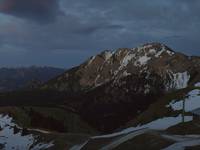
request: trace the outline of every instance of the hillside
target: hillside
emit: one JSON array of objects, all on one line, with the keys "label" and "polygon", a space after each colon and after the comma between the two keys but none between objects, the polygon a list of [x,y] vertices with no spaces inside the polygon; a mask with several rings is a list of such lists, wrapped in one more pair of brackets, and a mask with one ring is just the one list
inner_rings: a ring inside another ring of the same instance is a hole
[{"label": "hillside", "polygon": [[[147,110],[140,114],[134,119],[126,124],[126,128],[125,126],[115,132],[111,134],[90,137],[89,139],[81,144],[78,144],[72,147],[71,150],[87,150],[98,149],[105,150],[109,149],[116,150],[127,150],[131,149],[138,150],[145,150],[148,145],[148,149],[153,150],[161,150],[159,149],[168,150],[180,150],[185,149],[194,150],[199,149],[200,145],[200,119],[193,114],[192,111],[200,108],[200,87],[198,83],[193,86],[168,94],[158,101],[150,105],[150,106]],[[185,101],[185,108],[183,105],[183,101]],[[183,107],[185,112],[183,114]]]}]

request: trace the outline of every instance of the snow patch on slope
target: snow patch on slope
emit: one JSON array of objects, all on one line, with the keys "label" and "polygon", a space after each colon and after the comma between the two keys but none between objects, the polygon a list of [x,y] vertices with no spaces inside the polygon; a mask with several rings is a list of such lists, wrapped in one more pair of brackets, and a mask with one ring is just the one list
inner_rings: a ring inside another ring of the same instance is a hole
[{"label": "snow patch on slope", "polygon": [[137,61],[135,63],[136,66],[141,65],[146,65],[147,64],[150,59],[151,61],[151,57],[148,57],[146,53],[144,56],[139,57]]},{"label": "snow patch on slope", "polygon": [[157,58],[161,56],[161,54],[165,51],[164,47],[162,50],[158,51],[156,55],[154,56]]},{"label": "snow patch on slope", "polygon": [[170,71],[169,70],[170,79],[166,85],[166,88],[167,90],[172,89],[182,89],[187,87],[188,85],[188,83],[190,79],[190,75],[187,71],[180,73],[174,73]]},{"label": "snow patch on slope", "polygon": [[167,50],[165,46],[163,45],[162,44],[162,48],[159,52],[158,50],[158,53],[154,56],[158,58],[159,57],[165,52],[169,55],[172,56],[175,54],[173,51]]},{"label": "snow patch on slope", "polygon": [[144,93],[145,94],[146,94],[150,93],[151,87],[149,84],[147,84],[143,87],[145,88]]},{"label": "snow patch on slope", "polygon": [[134,58],[135,58],[135,54],[127,54],[123,59],[121,63],[120,69],[121,68],[126,67],[130,61]]},{"label": "snow patch on slope", "polygon": [[[118,138],[107,145],[101,148],[100,150],[104,150],[113,149],[123,143],[131,139],[132,139],[137,136],[140,135],[144,134],[144,133],[149,131],[149,129],[154,129],[154,128],[158,130],[161,125],[164,128],[169,128],[167,127],[175,122],[175,123],[180,120],[178,120],[173,118],[168,118],[164,121],[162,121],[156,120],[155,122],[151,122],[148,128],[144,128],[137,130],[133,132],[128,133],[128,134]],[[186,118],[187,120],[192,118],[190,117]],[[178,117],[179,119],[182,117]],[[191,136],[190,137],[191,139]]]},{"label": "snow patch on slope", "polygon": [[[97,136],[92,137],[88,140],[82,144],[81,145],[77,145],[73,146],[70,150],[80,150],[91,140],[98,139],[111,138],[121,136],[123,137],[121,137],[109,144],[103,147],[102,150],[110,149],[117,146],[122,143],[128,141],[128,140],[133,138],[138,135],[140,135],[144,133],[150,129],[160,130],[164,130],[168,128],[176,125],[182,122],[182,116],[181,114],[176,117],[165,117],[158,119],[146,124],[139,126],[135,127],[131,127],[123,130],[119,132],[112,133],[112,134]],[[185,122],[188,122],[193,120],[193,117],[191,116],[185,116]]]},{"label": "snow patch on slope", "polygon": [[190,91],[185,99],[175,102],[175,100],[174,100],[168,105],[167,106],[167,107],[171,107],[174,111],[182,110],[183,108],[183,101],[185,100],[185,111],[187,112],[200,108],[200,91],[199,89],[195,89],[195,90]]},{"label": "snow patch on slope", "polygon": [[149,52],[151,54],[155,54],[156,52],[156,50],[154,49],[150,49]]},{"label": "snow patch on slope", "polygon": [[106,61],[112,57],[113,53],[114,52],[109,51],[105,51],[104,54],[105,59]]},{"label": "snow patch on slope", "polygon": [[[104,138],[108,138],[117,136],[127,134],[134,131],[146,128],[158,130],[164,130],[172,126],[174,126],[182,122],[182,116],[181,114],[176,117],[166,117],[160,118],[149,123],[139,126],[135,127],[131,127],[123,130],[121,132],[117,132],[112,134],[105,135],[92,137],[92,139]],[[188,122],[193,120],[193,117],[191,116],[185,116],[185,122]]]},{"label": "snow patch on slope", "polygon": [[96,57],[97,56],[92,56],[89,60],[87,65],[89,65],[93,62]]},{"label": "snow patch on slope", "polygon": [[0,130],[0,144],[4,145],[4,149],[8,150],[12,149],[13,150],[19,150],[17,149],[24,150],[28,150],[26,149],[35,150],[46,149],[52,147],[54,144],[51,142],[46,144],[44,143],[37,143],[37,137],[35,137],[31,134],[23,136],[22,135],[21,131],[15,134],[14,131],[14,127],[21,129],[21,128],[16,125],[16,124],[12,122],[12,118],[8,116],[9,115],[4,116],[0,114],[0,128],[1,126],[2,130]]},{"label": "snow patch on slope", "polygon": [[199,82],[195,84],[195,87],[200,87],[200,82]]},{"label": "snow patch on slope", "polygon": [[167,51],[168,55],[172,56],[173,54],[174,56],[175,52],[167,50],[166,53]]}]

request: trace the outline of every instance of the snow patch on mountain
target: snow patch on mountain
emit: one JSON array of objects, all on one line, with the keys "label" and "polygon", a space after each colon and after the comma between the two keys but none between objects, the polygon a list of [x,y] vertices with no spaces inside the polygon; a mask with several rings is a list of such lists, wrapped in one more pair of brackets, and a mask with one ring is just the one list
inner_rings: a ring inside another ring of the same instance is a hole
[{"label": "snow patch on mountain", "polygon": [[200,87],[200,82],[199,82],[195,84],[195,87]]},{"label": "snow patch on mountain", "polygon": [[[122,143],[123,143],[135,137],[144,133],[150,129],[159,130],[165,130],[170,127],[174,126],[182,122],[182,116],[181,114],[176,117],[165,117],[158,119],[146,124],[139,126],[135,127],[131,127],[123,130],[119,132],[116,132],[111,134],[98,136],[90,137],[90,139],[80,145],[76,145],[71,148],[70,150],[80,150],[86,145],[87,145],[90,140],[95,140],[109,138],[107,139],[117,137],[119,137],[115,140],[113,141],[107,145],[101,148],[103,150],[110,149],[116,147]],[[185,116],[185,122],[188,122],[193,120],[193,117],[191,116]],[[117,136],[122,136],[120,137]]]},{"label": "snow patch on mountain", "polygon": [[[162,130],[164,130],[168,128],[174,124],[175,124],[181,121],[181,115],[180,115],[176,117],[168,117],[159,119],[149,123],[149,124],[144,125],[144,128],[143,128],[129,132],[129,133],[124,135],[124,136],[117,138],[117,140],[115,140],[107,145],[101,148],[101,150],[105,150],[112,149],[125,142],[139,135],[144,134],[144,133],[149,131],[149,129]],[[191,115],[186,117],[186,122],[191,121],[192,119]]]},{"label": "snow patch on mountain", "polygon": [[183,101],[185,101],[185,111],[187,112],[200,108],[200,90],[198,89],[194,89],[196,90],[193,90],[188,93],[186,98],[178,101],[174,100],[170,103],[169,102],[169,106],[168,104],[167,107],[171,107],[174,111],[182,110],[183,108]]},{"label": "snow patch on mountain", "polygon": [[121,64],[120,68],[126,67],[130,61],[134,58],[135,58],[135,54],[130,54],[128,53],[123,59],[121,62]]},{"label": "snow patch on mountain", "polygon": [[171,56],[175,54],[175,52],[168,50],[165,51]]},{"label": "snow patch on mountain", "polygon": [[95,87],[101,86],[104,82],[100,83],[98,83],[98,79],[101,77],[99,73],[96,78],[94,84],[95,82]]},{"label": "snow patch on mountain", "polygon": [[167,91],[169,89],[182,89],[187,87],[188,85],[188,83],[190,79],[190,75],[187,71],[180,73],[181,72],[175,73],[171,72],[173,71],[167,71],[169,72],[170,80],[167,82],[166,87]]},{"label": "snow patch on mountain", "polygon": [[125,70],[122,75],[124,77],[131,75],[131,73],[129,73]]},{"label": "snow patch on mountain", "polygon": [[145,49],[149,49],[148,52],[148,54],[154,55],[156,58],[162,57],[160,56],[164,53],[167,53],[168,55],[173,56],[175,53],[172,51],[167,49],[167,47],[165,45],[161,44],[161,49],[160,50],[153,48],[154,46],[150,44],[151,45],[147,45],[142,48]]},{"label": "snow patch on mountain", "polygon": [[[1,126],[0,135],[0,144],[2,144],[6,150],[8,149],[8,150],[12,149],[13,150],[26,150],[28,149],[33,150],[46,149],[51,147],[54,146],[53,142],[47,143],[40,143],[37,141],[37,137],[31,134],[23,136],[22,133],[21,128],[16,124],[12,121],[13,119],[7,115],[1,115],[0,113],[0,128]],[[14,127],[16,127],[20,129],[21,130],[17,133],[14,133]]]},{"label": "snow patch on mountain", "polygon": [[[157,58],[161,56],[164,52],[171,56],[175,54],[174,52],[167,49],[165,45],[161,45],[161,49],[159,50],[154,48],[154,45],[150,44],[145,45],[140,47],[138,47],[134,49],[130,49],[132,50],[131,52],[133,53],[128,52],[126,56],[124,58],[122,62],[123,66],[127,66],[128,63],[134,58],[135,58],[135,62],[134,65],[137,66],[142,66],[147,64],[149,60],[150,60],[154,57],[153,56]],[[135,55],[138,54],[140,55]]]},{"label": "snow patch on mountain", "polygon": [[149,84],[146,84],[144,87],[144,94],[146,94],[150,93],[151,87]]},{"label": "snow patch on mountain", "polygon": [[89,60],[87,64],[88,65],[89,65],[95,60],[96,56],[92,56]]},{"label": "snow patch on mountain", "polygon": [[157,58],[161,56],[161,55],[165,50],[163,47],[162,50],[158,51],[156,55],[155,53],[155,57]]},{"label": "snow patch on mountain", "polygon": [[[113,137],[121,135],[127,134],[134,131],[147,128],[151,129],[160,130],[165,130],[170,127],[174,126],[182,122],[182,116],[181,114],[176,117],[166,117],[160,118],[158,119],[143,125],[139,125],[136,127],[131,127],[123,130],[119,132],[114,133],[106,135],[98,136],[91,137],[92,139],[107,138]],[[193,117],[191,116],[185,116],[185,122],[188,122],[193,120]]]},{"label": "snow patch on mountain", "polygon": [[156,52],[156,50],[154,49],[150,49],[149,52],[151,54],[155,54]]},{"label": "snow patch on mountain", "polygon": [[109,51],[108,50],[103,52],[105,53],[103,54],[105,58],[106,61],[112,57],[114,53],[115,52]]},{"label": "snow patch on mountain", "polygon": [[138,58],[135,63],[135,66],[146,65],[147,64],[150,59],[151,61],[151,57],[148,57],[146,53],[145,55]]},{"label": "snow patch on mountain", "polygon": [[[120,65],[117,70],[114,71],[114,75],[116,75],[128,65],[130,61],[136,57],[134,53],[130,53],[132,52],[131,51],[127,52],[127,53],[120,62]],[[118,53],[121,53],[121,51],[118,51]]]}]

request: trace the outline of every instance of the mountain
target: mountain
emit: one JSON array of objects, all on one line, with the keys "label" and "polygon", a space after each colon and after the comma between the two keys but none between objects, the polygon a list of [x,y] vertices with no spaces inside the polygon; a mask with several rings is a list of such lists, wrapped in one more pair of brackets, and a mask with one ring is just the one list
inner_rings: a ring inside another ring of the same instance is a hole
[{"label": "mountain", "polygon": [[68,98],[66,96],[65,104],[77,110],[81,116],[84,119],[100,131],[108,133],[122,126],[143,112],[152,104],[158,101],[167,94],[193,85],[200,80],[200,57],[190,56],[175,52],[170,48],[163,44],[157,43],[149,43],[133,49],[124,48],[118,49],[115,51],[109,51],[107,50],[91,58],[82,64],[74,68],[67,70],[66,72],[42,85],[41,89],[47,89],[65,92],[75,96]]},{"label": "mountain", "polygon": [[[92,150],[97,149],[105,150],[109,149],[122,150],[126,149],[145,150],[147,147],[151,150],[157,150],[161,149],[170,150],[186,149],[191,150],[200,149],[200,119],[199,115],[200,103],[200,57],[196,56],[189,56],[175,51],[163,44],[157,43],[149,43],[132,49],[123,48],[112,51],[107,50],[97,55],[90,58],[78,66],[68,70],[54,78],[42,83],[35,80],[31,86],[34,89],[0,93],[0,121],[11,120],[16,123],[16,127],[20,126],[20,132],[15,135],[14,129],[4,126],[0,128],[0,133],[9,130],[10,135],[5,135],[7,144],[0,139],[0,148],[9,147],[9,137],[13,137],[19,136],[19,139],[25,140],[21,135],[22,131],[22,127],[28,129],[31,141],[24,144],[36,146],[40,142],[42,146],[51,145],[48,149]],[[32,141],[40,134],[35,143]]]},{"label": "mountain", "polygon": [[[177,53],[172,50],[164,44],[156,43],[150,43],[139,47],[131,49],[125,48],[118,49],[115,51],[109,51],[107,50],[97,55],[92,57],[88,60],[82,64],[77,67],[70,69],[60,76],[46,83],[43,88],[47,88],[54,89],[61,91],[77,92],[80,91],[88,91],[95,88],[110,82],[114,84],[118,84],[118,81],[124,78],[128,78],[131,76],[135,76],[142,79],[147,80],[151,83],[145,84],[140,84],[146,87],[141,87],[139,85],[135,88],[135,92],[140,93],[149,93],[153,92],[153,88],[154,84],[159,84],[161,89],[166,92],[171,91],[177,89],[185,88],[190,79],[197,80],[195,79],[200,77],[195,75],[199,75],[200,59],[199,57],[193,57],[187,56],[181,53]],[[156,83],[153,80],[156,79]]]},{"label": "mountain", "polygon": [[26,67],[18,68],[0,68],[0,90],[1,92],[17,90],[23,88],[28,88],[26,87],[32,88],[36,87],[40,84],[47,81],[52,78],[56,77],[58,75],[63,73],[64,71],[64,69],[55,68],[51,67],[37,67],[31,66],[33,67],[29,67],[25,68]]}]

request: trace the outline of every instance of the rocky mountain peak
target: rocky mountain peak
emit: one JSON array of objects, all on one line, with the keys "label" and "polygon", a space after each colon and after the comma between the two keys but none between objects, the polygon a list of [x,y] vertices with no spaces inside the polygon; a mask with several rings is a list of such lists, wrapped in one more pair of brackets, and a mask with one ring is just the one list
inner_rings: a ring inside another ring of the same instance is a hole
[{"label": "rocky mountain peak", "polygon": [[170,55],[176,54],[175,53],[175,52],[165,45],[160,43],[147,43],[149,44],[144,44],[144,45],[138,48],[135,48],[140,50],[141,50],[141,49],[147,53],[156,55],[156,57],[159,57],[162,53],[166,53]]},{"label": "rocky mountain peak", "polygon": [[[165,90],[168,91],[174,89],[179,89],[184,88],[188,85],[190,80],[195,72],[199,72],[195,64],[199,58],[195,58],[195,60],[183,54],[175,52],[165,45],[160,43],[148,43],[141,46],[134,48],[121,48],[114,51],[106,50],[97,55],[90,58],[86,62],[75,68],[66,72],[65,75],[58,77],[58,83],[56,78],[53,87],[59,88],[59,90],[73,89],[79,90],[88,89],[92,89],[100,86],[110,82],[115,85],[121,85],[122,83],[121,79],[129,78],[129,76],[133,77],[132,81],[133,80],[142,80],[146,81],[145,86],[142,82],[138,87],[139,91],[152,91],[150,90],[145,90],[144,86],[149,88],[155,86],[155,81],[163,85]],[[72,81],[75,77],[76,81]]]},{"label": "rocky mountain peak", "polygon": [[165,45],[160,43],[150,43],[134,48],[121,48],[114,51],[108,50],[106,50],[96,56],[91,57],[88,61],[88,65],[89,65],[94,61],[100,61],[100,57],[101,58],[101,62],[105,64],[106,63],[113,63],[118,61],[121,65],[126,67],[127,66],[129,62],[134,61],[134,65],[140,67],[138,66],[143,66],[147,64],[150,60],[157,58],[157,59],[163,57],[171,57],[175,54],[176,54],[175,52]]}]

